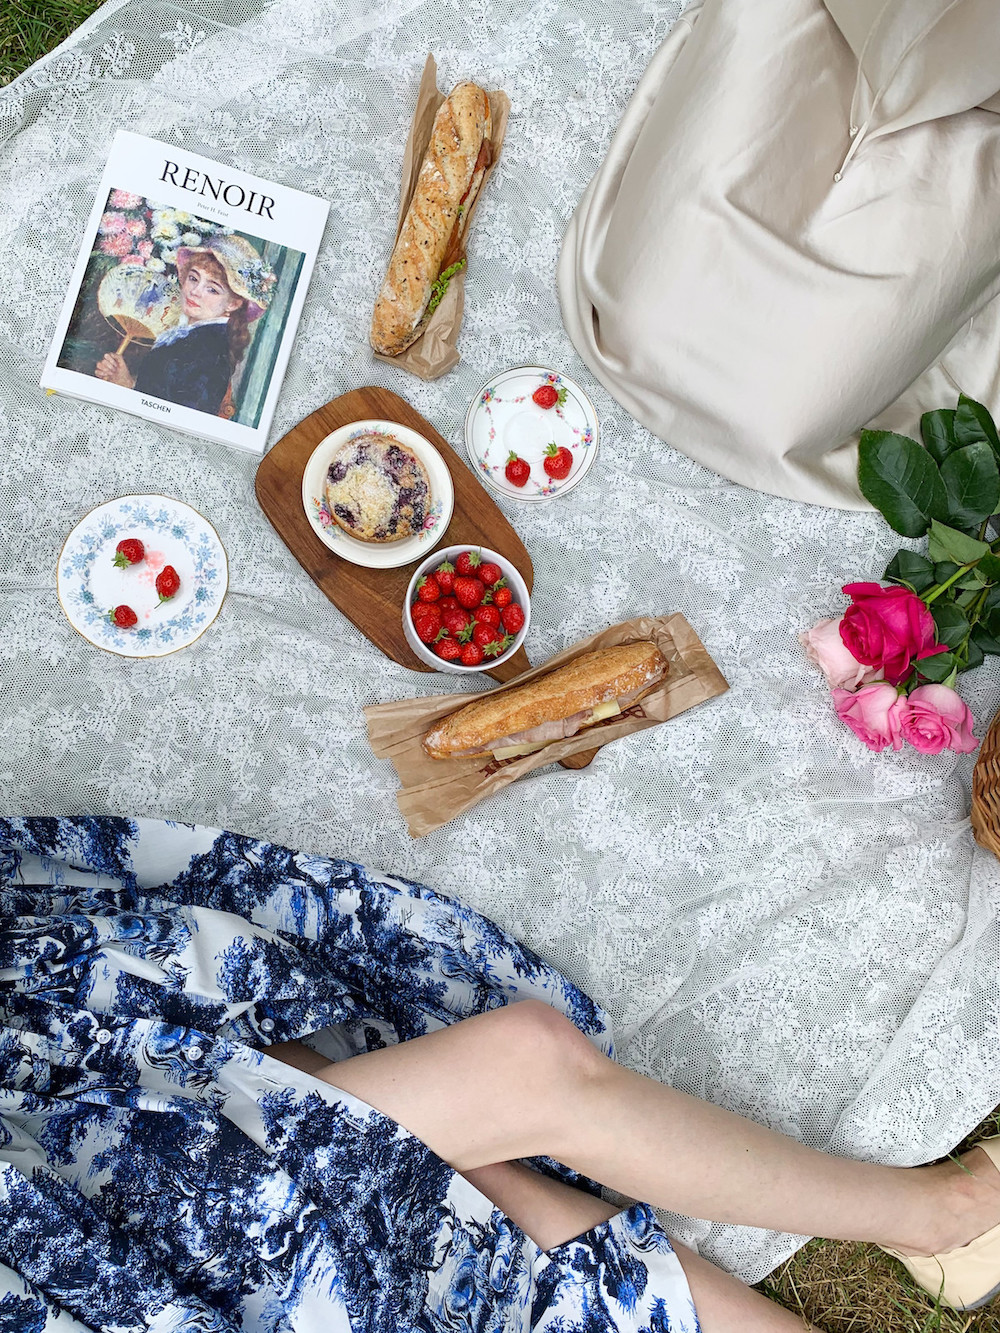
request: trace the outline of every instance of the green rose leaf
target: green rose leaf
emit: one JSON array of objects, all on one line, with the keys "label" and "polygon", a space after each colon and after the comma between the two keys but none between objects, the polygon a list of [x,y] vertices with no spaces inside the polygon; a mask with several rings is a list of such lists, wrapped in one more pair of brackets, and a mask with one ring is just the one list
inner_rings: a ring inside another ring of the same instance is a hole
[{"label": "green rose leaf", "polygon": [[971,636],[966,646],[965,653],[966,665],[964,669],[972,669],[980,665],[984,658],[984,651],[975,641]]},{"label": "green rose leaf", "polygon": [[994,513],[1000,503],[1000,473],[993,450],[987,442],[980,441],[953,450],[940,465],[940,475],[947,497],[947,509],[944,516],[949,525],[959,528],[968,528],[979,524]]},{"label": "green rose leaf", "polygon": [[934,573],[935,581],[939,583],[945,582],[955,574],[957,573],[961,566],[953,561],[945,560],[937,562],[934,567]]},{"label": "green rose leaf", "polygon": [[927,532],[932,516],[944,517],[948,511],[947,495],[935,460],[915,440],[891,432],[863,430],[860,437],[858,479],[861,492],[882,514],[895,531],[907,537],[921,537]]},{"label": "green rose leaf", "polygon": [[915,664],[916,672],[923,680],[938,683],[943,682],[958,664],[958,660],[953,652],[946,652],[924,658]]},{"label": "green rose leaf", "polygon": [[961,393],[954,423],[956,441],[960,447],[982,441],[988,444],[996,455],[1000,457],[1000,438],[995,424],[988,410],[981,404]]},{"label": "green rose leaf", "polygon": [[969,632],[970,626],[969,621],[962,610],[953,602],[946,600],[940,600],[932,605],[930,609],[936,625],[938,642],[947,644],[949,648],[956,648]]},{"label": "green rose leaf", "polygon": [[942,409],[922,414],[920,425],[921,435],[925,446],[935,461],[940,465],[950,453],[959,447],[955,434],[955,423],[956,411],[952,409]]},{"label": "green rose leaf", "polygon": [[989,608],[985,607],[981,610],[979,623],[976,628],[982,627],[985,633],[991,637],[1000,641],[1000,607],[993,606]]},{"label": "green rose leaf", "polygon": [[957,565],[963,565],[975,562],[990,553],[989,545],[954,529],[936,520],[931,521],[928,548],[929,557],[936,562],[943,561],[953,561]]},{"label": "green rose leaf", "polygon": [[981,623],[973,626],[971,633],[971,641],[975,643],[983,653],[994,654],[1000,654],[1000,639],[996,638]]},{"label": "green rose leaf", "polygon": [[985,580],[991,584],[1000,582],[1000,557],[990,552],[981,557],[976,570],[983,575]]},{"label": "green rose leaf", "polygon": [[884,576],[887,580],[906,586],[918,594],[940,580],[931,561],[918,553],[900,549],[886,568]]}]

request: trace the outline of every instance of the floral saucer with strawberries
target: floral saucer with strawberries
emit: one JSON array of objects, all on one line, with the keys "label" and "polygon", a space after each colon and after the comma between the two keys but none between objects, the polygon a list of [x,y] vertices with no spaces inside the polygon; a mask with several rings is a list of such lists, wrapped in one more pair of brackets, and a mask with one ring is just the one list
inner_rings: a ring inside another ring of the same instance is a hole
[{"label": "floral saucer with strawberries", "polygon": [[490,380],[471,403],[466,417],[465,435],[468,452],[482,480],[502,496],[538,502],[564,494],[583,479],[597,453],[599,428],[596,413],[585,393],[569,377],[543,367],[532,366],[509,369]]},{"label": "floral saucer with strawberries", "polygon": [[198,639],[217,617],[228,586],[228,561],[217,532],[200,513],[181,501],[158,495],[135,495],[108,501],[88,513],[68,534],[57,564],[57,598],[71,625],[94,646],[122,656],[142,658],[164,656],[186,647]]}]

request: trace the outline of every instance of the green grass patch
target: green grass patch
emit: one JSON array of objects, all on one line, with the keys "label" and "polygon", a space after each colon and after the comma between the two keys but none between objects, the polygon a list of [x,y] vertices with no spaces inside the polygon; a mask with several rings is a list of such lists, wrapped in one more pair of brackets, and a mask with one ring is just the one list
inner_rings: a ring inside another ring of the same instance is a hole
[{"label": "green grass patch", "polygon": [[98,8],[102,0],[4,0],[2,19],[0,23],[0,86],[5,85],[30,65],[58,45],[77,27]]}]

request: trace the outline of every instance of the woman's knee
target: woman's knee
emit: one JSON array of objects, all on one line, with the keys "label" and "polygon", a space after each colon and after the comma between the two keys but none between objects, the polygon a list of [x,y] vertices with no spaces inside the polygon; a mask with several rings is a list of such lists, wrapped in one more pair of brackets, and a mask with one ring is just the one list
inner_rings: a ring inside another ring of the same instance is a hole
[{"label": "woman's knee", "polygon": [[504,1036],[510,1051],[520,1062],[530,1058],[532,1068],[547,1078],[557,1079],[561,1083],[592,1080],[609,1061],[592,1042],[562,1013],[539,1000],[528,999],[511,1004],[502,1011]]}]

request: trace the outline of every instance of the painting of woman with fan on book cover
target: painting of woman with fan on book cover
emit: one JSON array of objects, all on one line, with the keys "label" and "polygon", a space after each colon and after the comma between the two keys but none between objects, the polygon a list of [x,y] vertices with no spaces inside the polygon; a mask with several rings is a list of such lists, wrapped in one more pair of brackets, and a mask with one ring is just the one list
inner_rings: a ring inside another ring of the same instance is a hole
[{"label": "painting of woman with fan on book cover", "polygon": [[120,190],[111,190],[58,363],[64,367],[137,392],[145,397],[165,401],[251,426],[257,424],[303,257],[301,253]]}]

